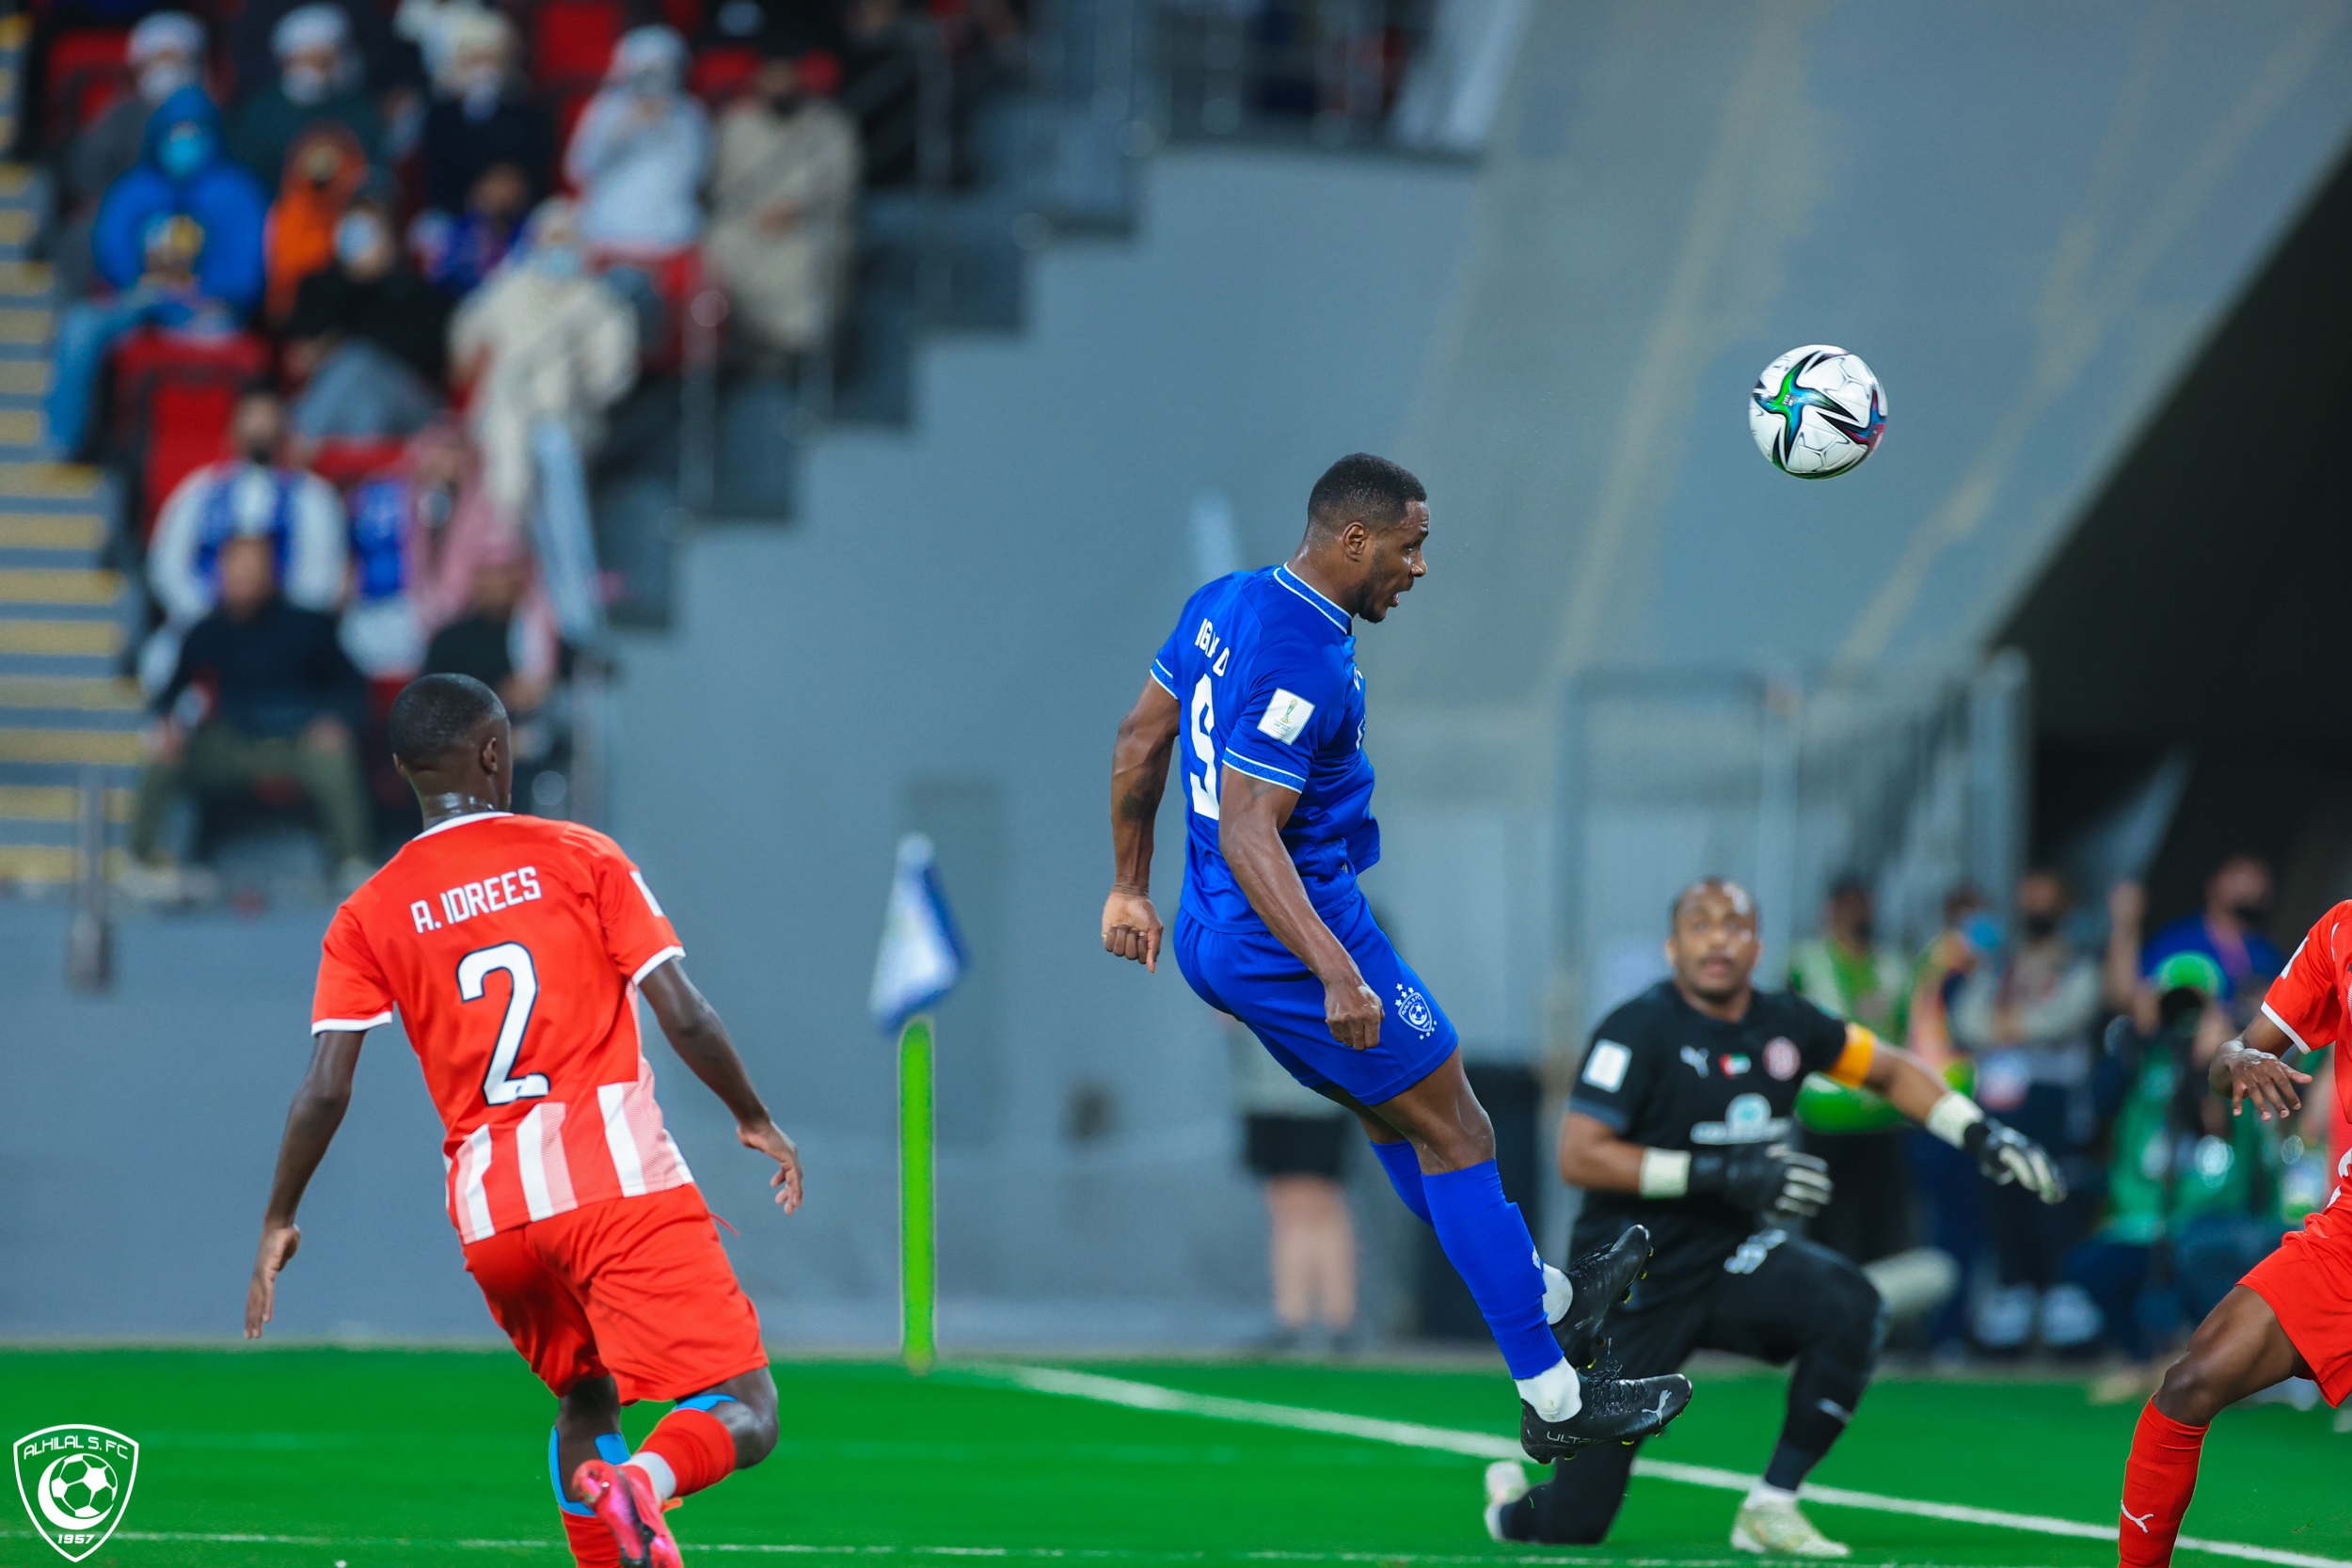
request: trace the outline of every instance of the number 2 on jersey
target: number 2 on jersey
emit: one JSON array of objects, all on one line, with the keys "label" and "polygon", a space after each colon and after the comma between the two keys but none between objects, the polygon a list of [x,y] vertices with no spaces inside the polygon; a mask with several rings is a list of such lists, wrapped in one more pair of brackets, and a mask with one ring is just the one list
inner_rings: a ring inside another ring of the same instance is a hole
[{"label": "number 2 on jersey", "polygon": [[517,1078],[511,1076],[540,989],[530,951],[516,942],[508,942],[467,954],[456,967],[460,1001],[474,1002],[485,998],[486,977],[497,971],[508,974],[513,987],[484,1082],[483,1092],[487,1104],[498,1106],[549,1095],[551,1085],[546,1074],[534,1072]]},{"label": "number 2 on jersey", "polygon": [[1193,811],[1213,820],[1219,818],[1218,767],[1214,742],[1215,721],[1213,690],[1210,674],[1203,673],[1195,688],[1189,708],[1188,731],[1192,749],[1203,770],[1198,775],[1186,772]]}]

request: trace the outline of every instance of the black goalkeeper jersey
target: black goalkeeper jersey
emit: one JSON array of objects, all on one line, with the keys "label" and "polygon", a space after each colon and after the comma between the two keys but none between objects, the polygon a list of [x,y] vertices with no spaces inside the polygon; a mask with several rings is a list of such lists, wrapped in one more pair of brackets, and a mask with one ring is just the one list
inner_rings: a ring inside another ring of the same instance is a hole
[{"label": "black goalkeeper jersey", "polygon": [[[1570,1112],[1592,1117],[1634,1144],[1676,1150],[1712,1149],[1737,1144],[1799,1142],[1793,1109],[1804,1078],[1835,1066],[1848,1042],[1848,1023],[1791,992],[1756,992],[1743,1018],[1734,1023],[1712,1019],[1692,1007],[1668,979],[1613,1010],[1595,1031],[1569,1101]],[[1574,1228],[1573,1255],[1611,1243],[1632,1222],[1649,1227],[1656,1251],[1647,1276],[1636,1286],[1632,1306],[1639,1308],[1699,1288],[1759,1227],[1757,1216],[1709,1196],[1660,1200],[1618,1192],[1588,1192]]]}]

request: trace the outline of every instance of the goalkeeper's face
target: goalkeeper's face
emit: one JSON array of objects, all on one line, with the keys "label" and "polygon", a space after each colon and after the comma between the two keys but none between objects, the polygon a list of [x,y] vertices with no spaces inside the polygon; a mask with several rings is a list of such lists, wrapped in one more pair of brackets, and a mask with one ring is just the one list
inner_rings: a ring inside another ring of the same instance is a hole
[{"label": "goalkeeper's face", "polygon": [[1665,953],[1682,989],[1710,1003],[1730,1003],[1747,990],[1761,948],[1755,905],[1745,890],[1735,883],[1709,881],[1690,888],[1678,901]]}]

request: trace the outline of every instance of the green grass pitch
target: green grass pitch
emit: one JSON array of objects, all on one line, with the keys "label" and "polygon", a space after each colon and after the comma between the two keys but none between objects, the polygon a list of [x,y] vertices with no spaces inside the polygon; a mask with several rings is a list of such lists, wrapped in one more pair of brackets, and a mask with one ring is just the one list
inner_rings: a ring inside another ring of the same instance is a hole
[{"label": "green grass pitch", "polygon": [[[940,1568],[974,1556],[1106,1562],[1482,1561],[1536,1555],[1493,1546],[1479,1525],[1480,1460],[1359,1439],[1034,1393],[991,1381],[985,1366],[914,1377],[891,1365],[822,1362],[778,1365],[785,1431],[775,1457],[673,1515],[691,1560],[790,1560],[819,1568],[904,1560]],[[119,1532],[90,1563],[450,1568],[567,1562],[551,1513],[544,1462],[551,1402],[510,1354],[294,1349],[0,1352],[0,1433],[78,1420],[114,1427],[143,1444],[135,1493]],[[1887,1379],[1873,1389],[1848,1438],[1815,1478],[1829,1486],[2100,1523],[2111,1519],[2134,1410],[2090,1408],[2075,1384]],[[2327,1558],[2352,1558],[2352,1438],[2331,1435],[2327,1413],[2271,1407],[2226,1415],[2211,1441],[2190,1534]],[[1199,1393],[1506,1435],[1516,1406],[1501,1374],[1318,1367],[1120,1362],[1088,1370]],[[1817,1504],[1816,1521],[1856,1547],[1856,1564],[2111,1565],[2113,1545]],[[1607,1548],[1545,1550],[1552,1562],[1726,1564],[1732,1494],[1641,1478]],[[1784,1384],[1772,1376],[1705,1377],[1695,1405],[1650,1456],[1753,1472],[1768,1453]],[[57,1562],[10,1500],[0,1566]],[[635,1436],[658,1412],[631,1412]]]}]

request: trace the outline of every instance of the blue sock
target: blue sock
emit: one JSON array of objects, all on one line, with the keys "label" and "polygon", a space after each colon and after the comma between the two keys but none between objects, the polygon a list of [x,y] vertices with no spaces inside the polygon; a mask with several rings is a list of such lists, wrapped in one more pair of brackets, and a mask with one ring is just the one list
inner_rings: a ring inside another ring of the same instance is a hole
[{"label": "blue sock", "polygon": [[1390,1143],[1372,1143],[1371,1148],[1400,1199],[1422,1223],[1431,1223],[1430,1208],[1423,1187],[1423,1178],[1419,1166],[1417,1152],[1409,1143],[1400,1141]]},{"label": "blue sock", "polygon": [[[569,1514],[593,1517],[594,1510],[587,1504],[571,1501],[564,1494],[560,1454],[560,1433],[551,1428],[548,1456],[550,1478],[559,1508]],[[616,1465],[627,1461],[629,1453],[625,1437],[619,1433],[597,1434],[595,1442],[599,1457]]]},{"label": "blue sock", "polygon": [[1505,1199],[1495,1162],[1491,1159],[1457,1171],[1422,1174],[1422,1186],[1441,1247],[1477,1303],[1515,1380],[1539,1375],[1562,1361],[1563,1354],[1548,1324],[1543,1308],[1545,1280],[1532,1237],[1518,1207]]}]

